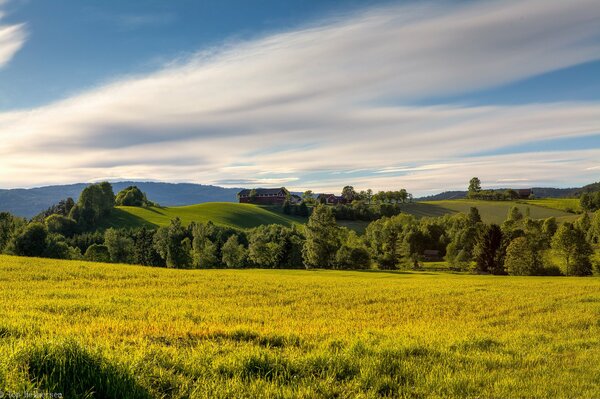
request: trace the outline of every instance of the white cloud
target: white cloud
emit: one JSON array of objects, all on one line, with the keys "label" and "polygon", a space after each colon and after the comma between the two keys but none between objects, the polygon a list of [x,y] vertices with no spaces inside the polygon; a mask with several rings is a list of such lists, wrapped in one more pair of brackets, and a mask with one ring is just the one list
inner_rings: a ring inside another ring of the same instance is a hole
[{"label": "white cloud", "polygon": [[[454,8],[438,3],[380,8],[299,30],[272,35],[259,40],[229,45],[220,51],[205,53],[147,76],[132,77],[41,108],[0,114],[0,180],[4,186],[32,185],[119,177],[176,181],[269,183],[312,188],[332,188],[347,182],[362,188],[405,187],[411,191],[452,188],[475,174],[490,181],[526,178],[536,182],[570,183],[575,179],[592,179],[594,162],[588,152],[560,153],[556,156],[530,155],[471,157],[466,155],[532,141],[598,134],[600,130],[600,103],[572,103],[474,107],[458,106],[411,106],[416,100],[482,89],[599,58],[600,10],[596,1],[531,0],[473,3]],[[360,179],[348,172],[361,171],[380,172]],[[538,164],[528,164],[536,156]]]},{"label": "white cloud", "polygon": [[[21,48],[25,42],[26,37],[25,26],[24,24],[8,25],[1,23],[4,15],[0,10],[0,68],[7,64]],[[0,7],[4,3],[0,0]]]}]

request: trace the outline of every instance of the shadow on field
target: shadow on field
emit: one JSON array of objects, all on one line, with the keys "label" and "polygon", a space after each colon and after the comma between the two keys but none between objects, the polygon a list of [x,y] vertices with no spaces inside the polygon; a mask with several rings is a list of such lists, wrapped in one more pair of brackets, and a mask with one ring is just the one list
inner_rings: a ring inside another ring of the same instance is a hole
[{"label": "shadow on field", "polygon": [[131,373],[121,366],[110,362],[99,354],[93,353],[74,341],[68,340],[63,342],[54,342],[35,345],[26,349],[17,355],[16,360],[28,375],[29,380],[33,383],[42,391],[60,393],[66,398],[82,398],[86,397],[105,398],[151,398],[150,394],[141,386],[137,382]]},{"label": "shadow on field", "polygon": [[391,274],[413,274],[417,273],[420,275],[435,275],[440,273],[422,271],[420,270],[382,270],[369,269],[365,270],[348,270],[351,271],[363,273],[368,273]]}]

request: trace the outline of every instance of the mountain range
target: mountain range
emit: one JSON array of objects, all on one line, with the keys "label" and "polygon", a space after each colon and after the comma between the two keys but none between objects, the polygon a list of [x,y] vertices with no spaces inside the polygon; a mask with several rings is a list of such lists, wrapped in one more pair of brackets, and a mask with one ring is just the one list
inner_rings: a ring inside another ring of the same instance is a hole
[{"label": "mountain range", "polygon": [[[111,182],[115,194],[126,187],[134,185],[147,194],[148,198],[157,203],[164,206],[179,206],[210,202],[237,202],[237,194],[242,188],[226,188],[217,186],[186,183],[142,182],[124,181],[122,182]],[[70,197],[77,200],[81,192],[88,184],[83,182],[75,184],[49,186],[27,189],[0,189],[0,211],[6,211],[18,216],[31,218],[61,200]]]}]

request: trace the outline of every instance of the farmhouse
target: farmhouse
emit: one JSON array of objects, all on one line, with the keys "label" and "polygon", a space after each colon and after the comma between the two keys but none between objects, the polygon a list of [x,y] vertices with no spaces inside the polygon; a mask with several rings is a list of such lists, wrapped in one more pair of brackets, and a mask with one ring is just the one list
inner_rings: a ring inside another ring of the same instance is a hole
[{"label": "farmhouse", "polygon": [[532,194],[533,194],[533,190],[531,189],[518,189],[517,192],[519,196],[519,199],[529,199]]},{"label": "farmhouse", "polygon": [[241,191],[237,195],[240,203],[252,203],[264,205],[281,205],[290,194],[288,190],[284,187],[278,188],[269,188],[245,189]]},{"label": "farmhouse", "polygon": [[343,204],[347,202],[346,201],[343,197],[334,195],[335,194],[320,194],[317,196],[317,200],[319,203],[331,205]]}]

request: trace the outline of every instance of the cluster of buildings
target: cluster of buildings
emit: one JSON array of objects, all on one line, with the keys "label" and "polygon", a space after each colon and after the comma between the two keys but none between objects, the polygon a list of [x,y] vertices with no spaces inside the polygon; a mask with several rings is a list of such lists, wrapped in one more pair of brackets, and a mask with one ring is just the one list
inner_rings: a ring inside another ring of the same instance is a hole
[{"label": "cluster of buildings", "polygon": [[[250,203],[264,205],[282,205],[287,198],[289,198],[290,204],[295,205],[302,203],[302,198],[295,194],[290,193],[284,186],[279,188],[267,188],[245,189],[240,191],[237,195],[240,203]],[[319,194],[315,197],[317,202],[331,205],[344,204],[347,202],[343,197],[332,194]]]}]

